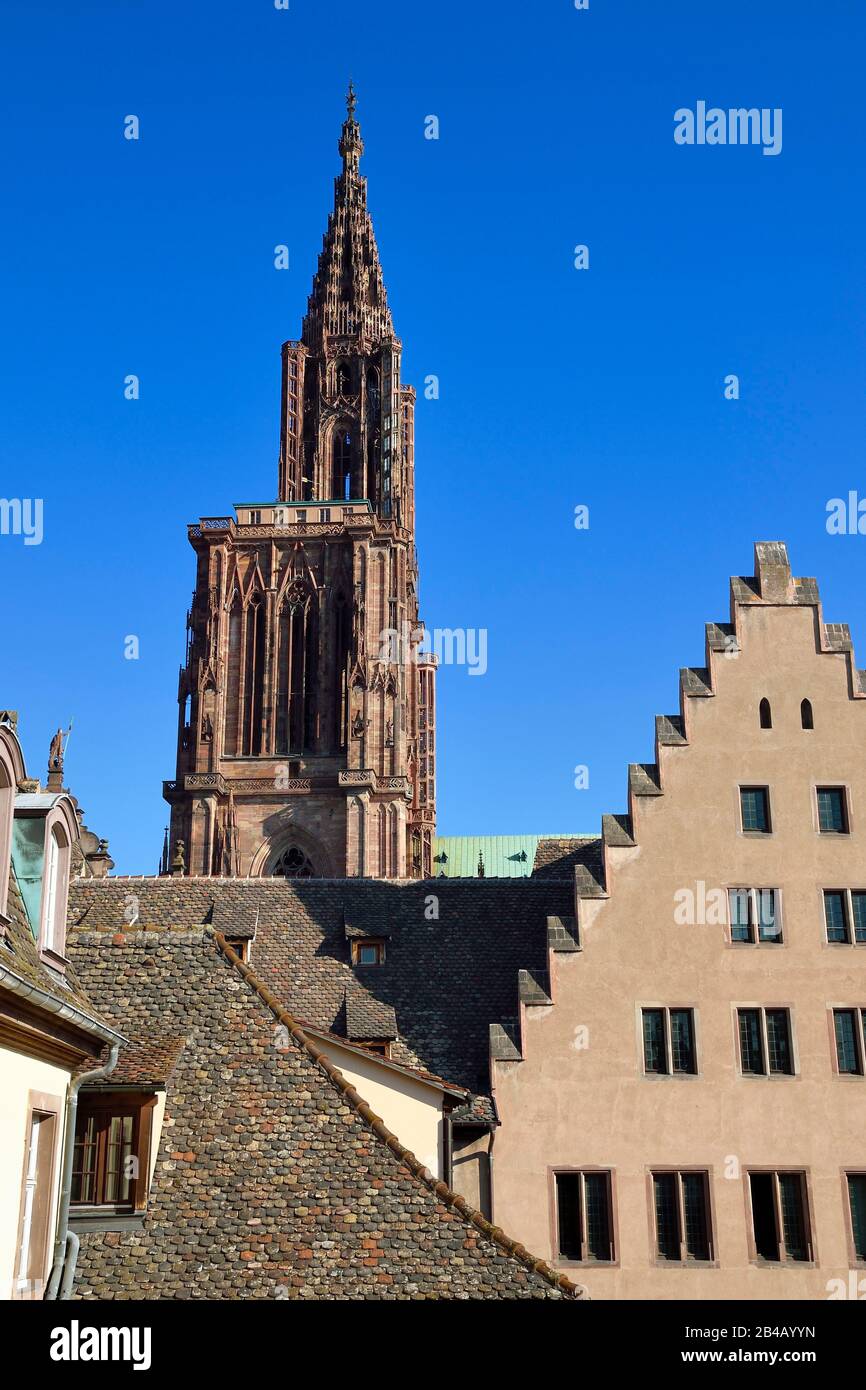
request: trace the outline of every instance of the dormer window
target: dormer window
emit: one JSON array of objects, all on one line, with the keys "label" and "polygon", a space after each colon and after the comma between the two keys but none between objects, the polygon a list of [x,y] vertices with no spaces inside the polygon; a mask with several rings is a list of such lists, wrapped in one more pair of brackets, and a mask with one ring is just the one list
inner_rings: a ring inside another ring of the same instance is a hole
[{"label": "dormer window", "polygon": [[366,938],[352,941],[352,956],[353,964],[360,966],[376,966],[384,964],[385,958],[385,943],[383,939]]},{"label": "dormer window", "polygon": [[43,952],[62,959],[65,951],[65,932],[69,877],[70,843],[64,828],[58,823],[52,824],[49,816],[46,828],[47,839],[43,883],[40,947]]}]

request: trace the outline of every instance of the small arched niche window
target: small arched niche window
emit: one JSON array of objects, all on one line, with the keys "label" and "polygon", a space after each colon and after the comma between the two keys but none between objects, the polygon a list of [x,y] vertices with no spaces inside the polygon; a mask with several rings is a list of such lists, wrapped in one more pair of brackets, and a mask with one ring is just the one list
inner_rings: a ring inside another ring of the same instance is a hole
[{"label": "small arched niche window", "polygon": [[806,698],[801,701],[801,722],[803,730],[814,730],[814,721],[812,705],[810,700]]},{"label": "small arched niche window", "polygon": [[64,827],[60,822],[49,817],[46,824],[46,841],[43,874],[40,943],[41,952],[63,959],[65,950],[65,934],[69,879],[70,851],[70,840]]},{"label": "small arched niche window", "polygon": [[760,703],[759,709],[760,725],[761,729],[768,729],[772,728],[772,716],[770,703],[768,699],[763,698]]}]

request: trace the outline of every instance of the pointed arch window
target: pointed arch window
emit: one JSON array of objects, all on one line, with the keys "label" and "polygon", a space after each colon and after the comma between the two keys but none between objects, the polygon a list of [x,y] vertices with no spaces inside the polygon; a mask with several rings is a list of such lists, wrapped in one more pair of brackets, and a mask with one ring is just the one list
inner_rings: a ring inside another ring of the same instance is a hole
[{"label": "pointed arch window", "polygon": [[345,425],[341,425],[334,431],[332,450],[332,473],[333,477],[332,492],[334,498],[347,500],[351,497],[352,473],[352,464],[354,451],[351,431]]},{"label": "pointed arch window", "polygon": [[333,611],[333,667],[331,687],[334,692],[332,747],[335,752],[345,750],[347,742],[348,708],[348,665],[350,634],[350,613],[345,595],[341,592],[335,596]]},{"label": "pointed arch window", "polygon": [[261,755],[265,644],[265,606],[262,594],[258,591],[253,594],[247,609],[246,616],[243,722],[243,743],[242,752],[244,756],[257,756]]},{"label": "pointed arch window", "polygon": [[804,730],[814,730],[814,721],[813,710],[811,702],[808,698],[804,698],[801,703],[801,725]]},{"label": "pointed arch window", "polygon": [[318,616],[315,597],[302,582],[291,585],[280,609],[277,640],[277,706],[276,751],[282,754],[308,751],[314,747],[316,728],[316,710],[315,695],[318,683]]},{"label": "pointed arch window", "polygon": [[760,703],[759,711],[760,725],[761,729],[772,729],[772,716],[770,703],[768,699],[763,698]]}]

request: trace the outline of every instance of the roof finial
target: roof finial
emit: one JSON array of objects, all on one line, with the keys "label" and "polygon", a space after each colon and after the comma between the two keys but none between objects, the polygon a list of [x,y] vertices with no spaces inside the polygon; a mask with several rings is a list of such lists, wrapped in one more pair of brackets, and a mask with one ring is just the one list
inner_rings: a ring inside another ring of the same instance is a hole
[{"label": "roof finial", "polygon": [[347,105],[347,111],[349,119],[354,119],[354,117],[357,101],[356,95],[352,79],[350,76],[346,101]]}]

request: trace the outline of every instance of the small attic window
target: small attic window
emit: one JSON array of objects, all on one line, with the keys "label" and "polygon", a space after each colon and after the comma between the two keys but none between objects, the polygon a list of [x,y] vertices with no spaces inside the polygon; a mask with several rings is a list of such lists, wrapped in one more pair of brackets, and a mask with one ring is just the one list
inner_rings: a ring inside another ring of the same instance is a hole
[{"label": "small attic window", "polygon": [[765,698],[761,700],[759,708],[760,726],[763,729],[772,729],[772,716],[770,702]]},{"label": "small attic window", "polygon": [[387,1060],[391,1059],[391,1045],[389,1040],[358,1040],[366,1050],[375,1054]]},{"label": "small attic window", "polygon": [[227,944],[244,963],[248,963],[249,955],[250,939],[245,937],[233,937],[227,936],[225,939]]},{"label": "small attic window", "polygon": [[65,953],[65,934],[70,864],[70,843],[62,825],[49,822],[46,827],[47,839],[43,877],[40,941],[41,951],[62,961]]},{"label": "small attic window", "polygon": [[803,730],[814,730],[814,721],[812,705],[810,699],[803,699],[801,703],[801,722]]},{"label": "small attic window", "polygon": [[365,966],[376,966],[384,964],[385,958],[385,942],[381,939],[366,938],[352,941],[352,961],[354,965]]}]

